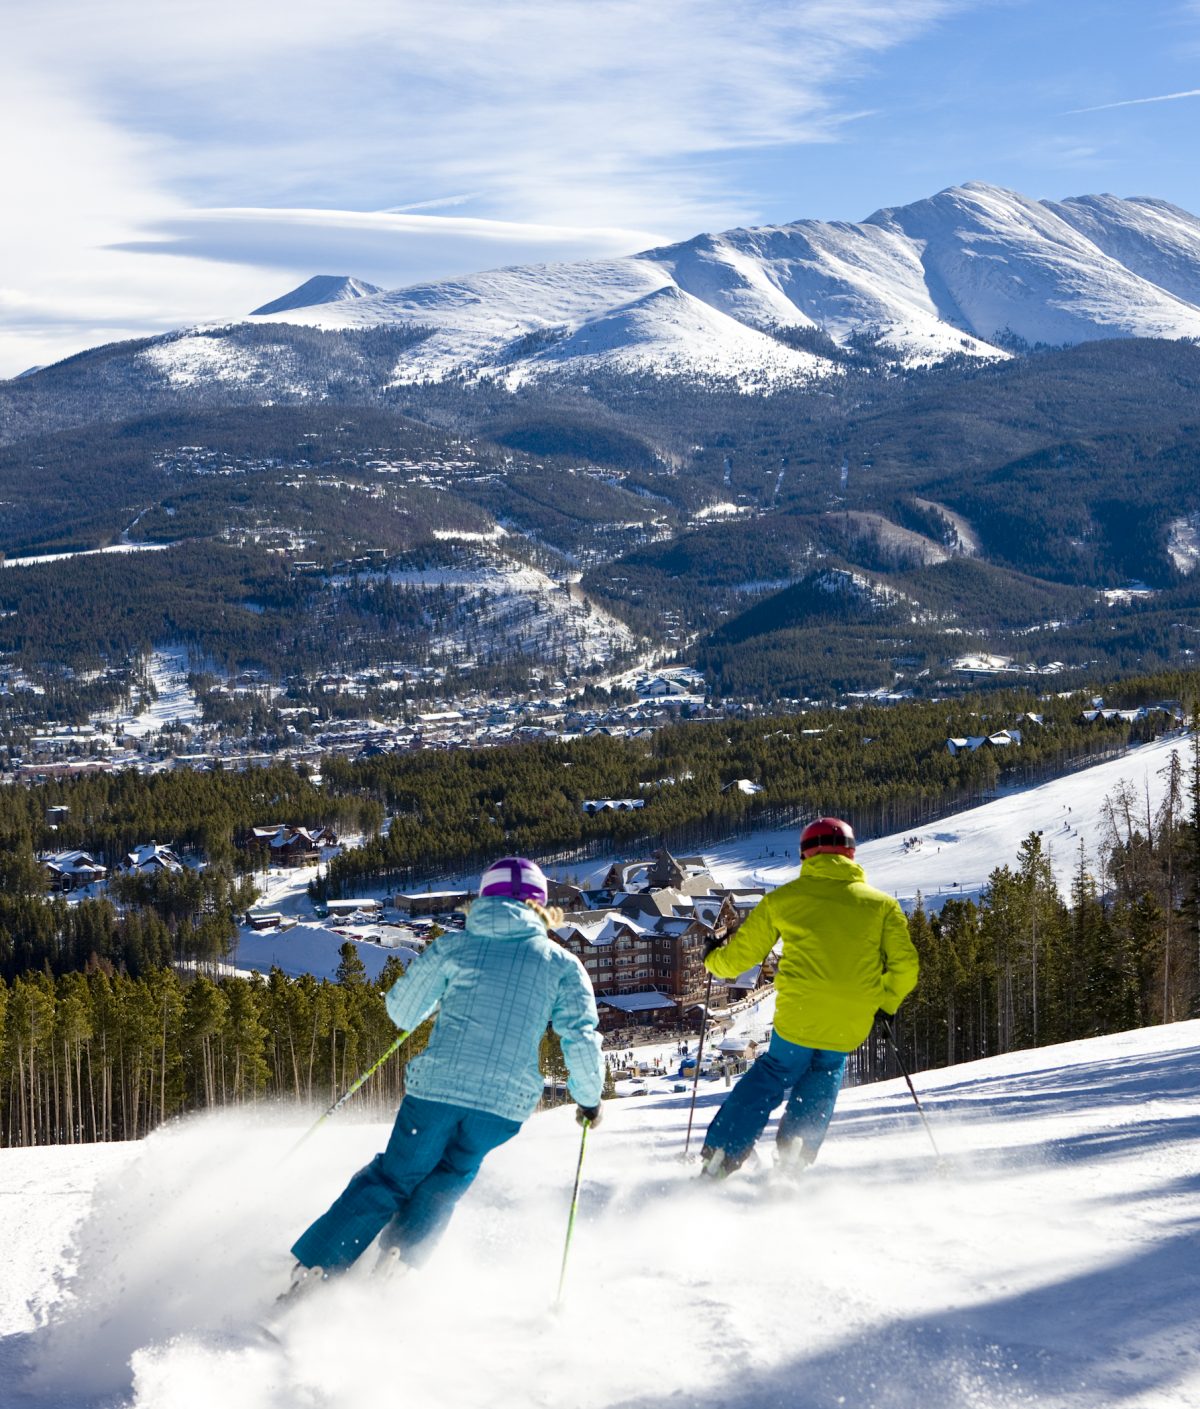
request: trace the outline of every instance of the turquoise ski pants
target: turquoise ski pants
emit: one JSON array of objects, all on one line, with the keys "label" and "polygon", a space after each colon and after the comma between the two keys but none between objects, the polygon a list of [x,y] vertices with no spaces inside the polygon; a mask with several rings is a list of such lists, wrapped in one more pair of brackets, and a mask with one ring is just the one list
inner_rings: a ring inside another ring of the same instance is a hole
[{"label": "turquoise ski pants", "polygon": [[768,1052],[759,1057],[733,1088],[710,1125],[705,1138],[705,1147],[725,1150],[725,1169],[733,1169],[745,1161],[775,1108],[786,1098],[786,1106],[778,1127],[777,1140],[782,1147],[800,1139],[809,1155],[815,1157],[832,1117],[848,1054],[794,1045],[773,1032]]},{"label": "turquoise ski pants", "polygon": [[408,1096],[401,1103],[386,1149],[353,1176],[341,1197],[298,1238],[291,1251],[301,1264],[335,1274],[350,1266],[379,1235],[383,1247],[397,1247],[408,1264],[423,1263],[450,1219],[454,1207],[474,1179],[486,1154],[516,1135],[521,1123],[484,1111]]}]

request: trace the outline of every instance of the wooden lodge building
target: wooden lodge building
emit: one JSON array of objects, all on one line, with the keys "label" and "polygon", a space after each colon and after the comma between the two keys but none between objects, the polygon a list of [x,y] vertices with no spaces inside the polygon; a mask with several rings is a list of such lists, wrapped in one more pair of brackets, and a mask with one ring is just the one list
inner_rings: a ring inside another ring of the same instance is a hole
[{"label": "wooden lodge building", "polygon": [[[675,858],[662,849],[651,861],[614,865],[604,879],[602,890],[579,893],[580,908],[569,911],[551,934],[582,961],[596,992],[601,1031],[630,1026],[682,1027],[703,1007],[709,978],[702,962],[708,940],[726,938],[760,899],[763,892],[734,892],[717,886],[700,858]],[[756,970],[744,984],[713,983],[712,1006],[724,1007],[736,993],[758,985],[763,976]]]},{"label": "wooden lodge building", "polygon": [[311,830],[305,827],[282,824],[252,827],[242,840],[243,850],[263,852],[270,866],[293,867],[314,864],[320,860],[322,847],[337,845],[337,838],[331,828],[318,828]]}]

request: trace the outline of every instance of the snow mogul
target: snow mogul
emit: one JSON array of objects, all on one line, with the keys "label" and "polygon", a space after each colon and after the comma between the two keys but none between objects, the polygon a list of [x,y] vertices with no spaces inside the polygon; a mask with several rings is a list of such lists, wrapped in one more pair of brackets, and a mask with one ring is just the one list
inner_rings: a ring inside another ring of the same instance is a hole
[{"label": "snow mogul", "polygon": [[386,1149],[355,1174],[340,1197],[298,1239],[291,1250],[297,1260],[284,1301],[292,1301],[311,1287],[346,1270],[379,1237],[376,1272],[391,1276],[424,1262],[488,1153],[515,1136],[544,1093],[538,1047],[549,1022],[559,1036],[580,1123],[600,1120],[603,1071],[596,1005],[590,979],[579,959],[550,939],[548,931],[562,916],[547,908],[547,877],[535,863],[523,858],[503,858],[485,871],[462,933],[444,933],[418,957],[385,996],[388,1013],[399,1030],[412,1031],[436,1009],[437,1019],[427,1047],[408,1067],[405,1091]]},{"label": "snow mogul", "polygon": [[805,827],[800,838],[801,874],[765,897],[726,943],[709,948],[704,965],[715,976],[732,979],[764,960],[781,938],[774,1027],[768,1049],[731,1090],[707,1132],[701,1154],[702,1175],[721,1179],[746,1161],[775,1107],[787,1100],[777,1131],[777,1158],[784,1171],[800,1172],[815,1160],[832,1117],[848,1054],[868,1036],[878,1011],[890,1017],[917,982],[919,962],[899,902],[867,884],[863,868],[854,861],[856,842],[852,828],[839,818],[823,817]]}]

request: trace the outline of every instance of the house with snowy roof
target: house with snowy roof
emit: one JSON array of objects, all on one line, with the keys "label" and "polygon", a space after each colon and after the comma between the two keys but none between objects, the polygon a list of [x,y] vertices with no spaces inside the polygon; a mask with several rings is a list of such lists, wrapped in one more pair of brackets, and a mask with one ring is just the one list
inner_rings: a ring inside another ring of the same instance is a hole
[{"label": "house with snowy roof", "polygon": [[124,869],[128,875],[149,876],[163,873],[178,874],[184,869],[183,862],[173,848],[152,841],[136,848],[126,855]]},{"label": "house with snowy roof", "polygon": [[1014,727],[983,736],[971,736],[950,738],[946,740],[948,753],[953,757],[964,752],[972,752],[985,747],[996,749],[1002,749],[1020,745],[1022,741],[1022,732]]},{"label": "house with snowy roof", "polygon": [[736,790],[746,796],[754,796],[764,791],[763,785],[759,784],[748,778],[739,778],[722,787],[721,792],[725,793]]},{"label": "house with snowy roof", "polygon": [[286,824],[270,824],[252,827],[243,840],[244,849],[264,851],[268,864],[288,867],[313,864],[320,860],[322,846],[337,845],[337,838],[330,827],[310,828]]},{"label": "house with snowy roof", "polygon": [[47,875],[49,883],[53,889],[65,892],[70,892],[102,880],[107,876],[107,868],[99,863],[90,853],[77,849],[49,853],[41,857],[41,864]]},{"label": "house with snowy roof", "polygon": [[623,799],[586,799],[581,804],[582,810],[586,815],[593,816],[603,812],[623,812],[639,810],[645,807],[645,799],[641,798]]}]

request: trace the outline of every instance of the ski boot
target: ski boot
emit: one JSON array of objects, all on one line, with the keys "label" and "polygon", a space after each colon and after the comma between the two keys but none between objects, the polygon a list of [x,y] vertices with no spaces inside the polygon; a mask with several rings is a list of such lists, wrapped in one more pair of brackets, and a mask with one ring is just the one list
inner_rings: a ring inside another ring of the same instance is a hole
[{"label": "ski boot", "polygon": [[739,1156],[732,1156],[724,1149],[705,1145],[700,1152],[700,1179],[705,1180],[718,1181],[726,1178],[743,1164],[748,1156],[749,1151]]},{"label": "ski boot", "polygon": [[276,1307],[280,1310],[289,1309],[311,1296],[320,1286],[329,1280],[327,1273],[319,1266],[308,1267],[298,1261],[292,1268],[290,1286],[276,1298]]},{"label": "ski boot", "polygon": [[785,1142],[777,1142],[775,1171],[781,1179],[791,1182],[798,1182],[817,1158],[817,1149],[806,1145],[799,1138]]},{"label": "ski boot", "polygon": [[395,1283],[412,1271],[412,1266],[404,1260],[400,1248],[393,1246],[382,1247],[372,1270],[372,1278],[386,1284]]}]

